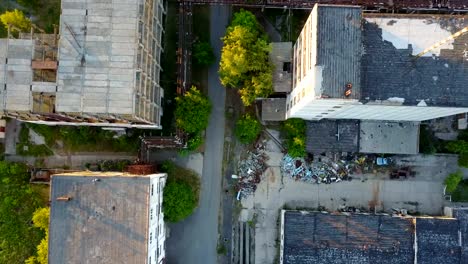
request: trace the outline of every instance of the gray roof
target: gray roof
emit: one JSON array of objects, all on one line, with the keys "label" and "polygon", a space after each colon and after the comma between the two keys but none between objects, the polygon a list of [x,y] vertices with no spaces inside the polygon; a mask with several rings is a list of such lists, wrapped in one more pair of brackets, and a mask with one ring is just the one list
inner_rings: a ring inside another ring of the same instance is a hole
[{"label": "gray roof", "polygon": [[[137,176],[69,176],[53,175],[51,186],[51,208],[49,238],[49,263],[90,263],[103,264],[130,263],[135,264],[146,263],[147,255],[147,238],[149,191],[149,177]],[[71,197],[71,201],[58,201],[57,198],[63,196]],[[93,182],[97,178],[101,181]]]},{"label": "gray roof", "polygon": [[[274,92],[290,92],[292,84],[292,48],[292,42],[271,42],[272,50],[269,55],[271,61],[274,66],[273,79],[273,88]],[[289,71],[285,71],[285,63],[289,63]]]},{"label": "gray roof", "polygon": [[286,98],[268,98],[262,100],[262,120],[265,121],[281,121],[285,120],[286,114]]},{"label": "gray roof", "polygon": [[458,221],[454,219],[418,218],[417,217],[416,222],[417,245],[418,243],[417,258],[419,264],[429,264],[438,263],[451,264],[449,263],[457,264],[461,263],[461,252]]},{"label": "gray roof", "polygon": [[306,150],[311,153],[318,154],[326,152],[357,152],[358,150],[359,120],[328,120],[324,119],[319,121],[307,121],[306,136]]},{"label": "gray roof", "polygon": [[413,238],[413,226],[411,220],[380,215],[334,215],[312,212],[284,211],[284,231],[283,264],[322,263],[348,263],[352,264],[379,263],[397,264],[404,263],[413,263],[414,259]]},{"label": "gray roof", "polygon": [[361,9],[357,6],[346,6],[318,5],[317,46],[317,65],[322,67],[322,96],[327,96],[333,98],[346,98],[344,95],[345,88],[347,83],[353,84],[352,93],[348,98],[353,99],[360,98],[360,62],[362,45],[361,40]]},{"label": "gray roof", "polygon": [[376,153],[399,154],[419,154],[419,123],[413,122],[397,122],[375,121],[360,121],[359,144],[359,152],[364,153]]},{"label": "gray roof", "polygon": [[[468,34],[462,35],[454,40],[452,45],[448,48],[444,46],[439,50],[431,51],[419,58],[415,58],[415,49],[427,48],[439,41],[443,40],[442,36],[449,36],[464,27],[468,26],[468,21],[467,17],[422,15],[408,17],[379,15],[379,19],[371,18],[364,20],[363,27],[363,41],[364,53],[362,59],[361,83],[362,97],[363,101],[376,100],[386,100],[393,97],[404,98],[404,105],[416,105],[423,99],[428,106],[451,106],[464,107],[468,106],[468,63],[467,56]],[[396,38],[390,39],[389,29],[406,34],[407,39]],[[426,47],[415,42],[420,38],[429,40],[423,43]],[[438,38],[433,38],[434,30],[443,33]],[[402,47],[401,42],[407,43],[406,48]],[[381,21],[386,22],[390,17],[392,19],[385,23],[377,23]]]},{"label": "gray roof", "polygon": [[453,217],[454,217],[459,221],[459,225],[461,233],[462,241],[462,252],[461,259],[468,259],[468,208],[454,208],[453,211]]}]

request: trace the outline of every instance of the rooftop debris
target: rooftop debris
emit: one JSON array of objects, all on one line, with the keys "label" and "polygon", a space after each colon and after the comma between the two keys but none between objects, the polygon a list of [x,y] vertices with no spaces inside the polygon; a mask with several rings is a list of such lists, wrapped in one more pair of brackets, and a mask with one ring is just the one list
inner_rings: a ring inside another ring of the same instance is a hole
[{"label": "rooftop debris", "polygon": [[269,158],[267,156],[265,153],[265,145],[260,143],[255,146],[255,149],[251,151],[247,151],[246,158],[240,160],[238,166],[238,171],[236,176],[238,180],[237,187],[238,192],[237,197],[238,200],[252,194],[256,190],[257,184],[260,184],[262,174],[266,170],[267,166],[265,161]]}]

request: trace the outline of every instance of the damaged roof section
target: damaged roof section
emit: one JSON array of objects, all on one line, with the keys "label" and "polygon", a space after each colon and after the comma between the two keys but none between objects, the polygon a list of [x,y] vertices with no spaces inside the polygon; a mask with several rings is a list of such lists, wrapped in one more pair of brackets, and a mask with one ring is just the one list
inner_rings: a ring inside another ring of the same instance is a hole
[{"label": "damaged roof section", "polygon": [[284,220],[283,264],[295,263],[314,263],[318,264],[333,263],[386,263],[390,264],[405,263],[414,263],[414,248],[413,228],[411,220],[382,215],[335,215],[312,212],[284,211]]},{"label": "damaged roof section", "polygon": [[319,154],[327,152],[358,152],[359,120],[328,120],[324,119],[319,121],[308,121],[306,131],[306,150],[311,153],[315,154]]},{"label": "damaged roof section", "polygon": [[393,101],[399,99],[403,105],[433,106],[464,107],[468,106],[468,90],[466,85],[468,81],[468,34],[466,33],[440,46],[436,46],[431,50],[419,57],[415,55],[443,40],[462,29],[468,26],[468,19],[459,16],[409,15],[379,15],[366,15],[363,24],[362,38],[364,51],[361,62],[361,86],[362,94],[361,98],[363,102],[378,101]]},{"label": "damaged roof section", "polygon": [[416,222],[417,252],[417,263],[424,264],[442,263],[447,264],[451,263],[456,264],[461,263],[461,240],[459,236],[459,222],[455,219],[420,218],[416,218]]},{"label": "damaged roof section", "polygon": [[292,83],[292,42],[271,42],[272,50],[269,54],[271,62],[274,66],[273,77],[273,88],[274,92],[281,93],[286,93],[291,91]]}]

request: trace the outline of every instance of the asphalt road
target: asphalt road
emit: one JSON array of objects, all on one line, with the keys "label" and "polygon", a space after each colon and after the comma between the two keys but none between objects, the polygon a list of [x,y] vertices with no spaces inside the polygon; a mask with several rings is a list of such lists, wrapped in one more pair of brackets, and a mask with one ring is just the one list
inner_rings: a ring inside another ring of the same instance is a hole
[{"label": "asphalt road", "polygon": [[230,13],[228,6],[222,5],[211,5],[211,22],[210,26],[211,38],[211,44],[218,60],[209,68],[208,85],[208,94],[213,106],[208,127],[206,131],[205,151],[204,156],[200,204],[195,213],[181,223],[175,224],[170,226],[171,231],[170,236],[166,242],[167,248],[167,262],[171,264],[211,264],[217,263],[217,254],[216,250],[218,235],[218,217],[220,206],[220,201],[223,153],[224,135],[225,113],[225,89],[220,83],[218,73],[219,58],[222,45],[220,38],[224,35]]}]

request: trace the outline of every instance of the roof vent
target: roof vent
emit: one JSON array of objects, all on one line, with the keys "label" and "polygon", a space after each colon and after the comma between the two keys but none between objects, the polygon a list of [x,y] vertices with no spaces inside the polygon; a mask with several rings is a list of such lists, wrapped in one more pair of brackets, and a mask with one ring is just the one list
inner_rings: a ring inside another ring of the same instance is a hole
[{"label": "roof vent", "polygon": [[345,97],[349,97],[352,93],[352,85],[351,83],[347,83],[346,85],[345,94],[344,92]]}]

